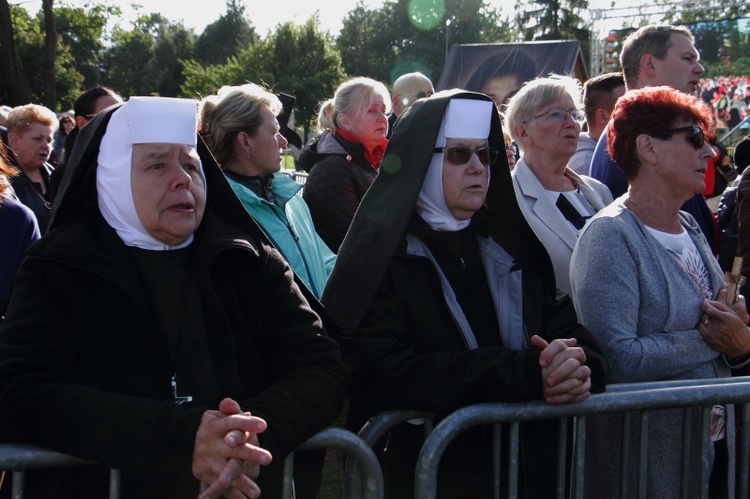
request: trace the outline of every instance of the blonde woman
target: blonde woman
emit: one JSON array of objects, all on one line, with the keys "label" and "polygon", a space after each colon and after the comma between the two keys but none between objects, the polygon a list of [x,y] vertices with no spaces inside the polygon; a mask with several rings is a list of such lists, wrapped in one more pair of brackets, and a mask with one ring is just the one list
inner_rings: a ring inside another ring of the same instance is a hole
[{"label": "blonde woman", "polygon": [[239,86],[223,86],[216,94],[205,98],[201,103],[201,132],[235,193],[275,246],[287,260],[292,268],[316,298],[320,298],[336,257],[317,234],[308,208],[300,192],[302,186],[280,171],[282,159],[281,152],[288,142],[281,132],[284,125],[277,120],[283,109],[282,103],[277,96],[258,85],[250,83]]},{"label": "blonde woman", "polygon": [[10,159],[12,165],[19,170],[19,174],[12,179],[12,184],[19,200],[33,211],[37,219],[40,231],[44,234],[47,227],[53,199],[50,190],[50,176],[54,169],[47,161],[52,151],[53,136],[60,124],[54,112],[45,107],[34,104],[28,104],[14,108],[9,114],[7,124],[8,144],[12,152]]},{"label": "blonde woman", "polygon": [[299,162],[309,174],[303,195],[310,208],[317,231],[325,242],[334,252],[338,251],[361,199],[377,175],[387,144],[388,123],[387,118],[391,105],[389,93],[385,85],[369,78],[360,77],[349,80],[339,86],[333,98],[326,101],[321,105],[318,120],[318,126],[321,133],[303,148]]}]

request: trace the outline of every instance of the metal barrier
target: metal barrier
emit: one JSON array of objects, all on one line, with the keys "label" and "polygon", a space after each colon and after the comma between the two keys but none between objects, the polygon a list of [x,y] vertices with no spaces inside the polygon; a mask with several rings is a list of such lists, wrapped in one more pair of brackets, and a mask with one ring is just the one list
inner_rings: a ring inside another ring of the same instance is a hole
[{"label": "metal barrier", "polygon": [[[563,426],[567,418],[573,418],[577,425],[572,455],[574,472],[571,497],[583,498],[584,471],[585,417],[589,415],[641,412],[641,423],[648,424],[648,411],[671,408],[704,407],[702,433],[707,433],[709,407],[716,404],[744,404],[739,462],[738,498],[748,499],[750,459],[750,377],[737,377],[715,380],[701,380],[610,385],[607,393],[597,394],[578,404],[550,405],[540,401],[524,403],[482,403],[462,408],[447,416],[436,426],[425,442],[419,455],[415,476],[415,499],[436,498],[438,465],[447,446],[464,431],[477,425],[493,425],[497,430],[501,423],[510,423],[511,452],[517,453],[519,424],[524,421],[544,419],[560,419]],[[646,442],[641,441],[639,457],[638,497],[645,497]],[[518,459],[509,458],[508,463],[508,497],[517,497]],[[565,497],[564,475],[559,468],[557,482],[557,497]],[[499,458],[495,463],[495,497],[499,497],[500,485],[497,478],[499,474]],[[558,447],[558,456],[566,457],[569,453],[562,437]],[[703,495],[707,489],[708,470],[704,470],[701,479]],[[629,443],[628,426],[624,425],[622,442]],[[632,497],[622,479],[621,488],[626,493],[620,497]],[[683,481],[686,473],[685,461],[692,456],[683,456]],[[686,427],[683,436],[688,443],[691,431]],[[704,438],[704,455],[709,445]],[[643,430],[641,438],[648,434]],[[560,466],[564,472],[564,461]],[[495,446],[499,443],[495,437]]]},{"label": "metal barrier", "polygon": [[[346,492],[344,497],[348,499],[358,498],[367,499],[383,499],[384,494],[383,475],[378,461],[371,447],[360,437],[345,429],[331,427],[322,431],[300,446],[297,450],[307,450],[327,448],[333,448],[341,451],[348,456],[347,462],[355,463],[357,467],[359,483],[364,482],[359,488]],[[282,499],[292,499],[292,493],[293,453],[286,458],[284,465],[284,488],[282,492]],[[345,480],[351,474],[355,471],[348,467],[345,471]]]},{"label": "metal barrier", "polygon": [[301,172],[295,171],[292,175],[293,180],[300,184],[305,184],[307,179],[308,174],[305,172]]},{"label": "metal barrier", "polygon": [[[359,475],[363,477],[364,485],[345,498],[383,499],[383,475],[377,459],[371,448],[359,437],[346,429],[330,427],[323,430],[301,445],[298,450],[334,448],[341,451],[356,462]],[[20,444],[0,444],[0,471],[12,471],[13,481],[11,494],[13,499],[23,499],[25,491],[25,470],[97,464],[86,460],[38,447]],[[284,480],[282,498],[288,499],[292,498],[292,489],[293,453],[286,458],[284,465]],[[121,474],[119,470],[111,470],[109,499],[120,499]],[[203,483],[199,489],[206,489]]]}]

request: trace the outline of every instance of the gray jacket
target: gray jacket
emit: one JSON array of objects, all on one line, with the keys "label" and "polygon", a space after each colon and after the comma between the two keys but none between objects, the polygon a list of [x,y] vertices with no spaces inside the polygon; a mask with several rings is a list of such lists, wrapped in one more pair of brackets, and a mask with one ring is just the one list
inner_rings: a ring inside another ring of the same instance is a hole
[{"label": "gray jacket", "polygon": [[[580,234],[571,262],[572,295],[580,320],[596,337],[611,368],[612,381],[616,383],[676,379],[704,379],[730,376],[730,370],[719,353],[708,346],[696,328],[702,314],[700,304],[704,295],[693,279],[635,216],[623,206],[624,195],[593,217]],[[649,421],[649,450],[648,497],[678,497],[680,489],[680,466],[682,419],[680,409],[652,412]],[[586,497],[616,496],[618,483],[620,416],[596,416],[587,423],[587,474]],[[723,273],[692,216],[680,211],[680,221],[694,242],[709,273],[714,299],[723,284]],[[690,490],[695,491],[701,462],[697,458],[700,439],[694,438],[689,453],[691,457]],[[639,445],[631,445],[630,466],[634,465]],[[631,442],[637,442],[638,423],[634,421]],[[634,480],[637,475],[632,467],[626,477]],[[700,428],[695,419],[692,428]]]}]

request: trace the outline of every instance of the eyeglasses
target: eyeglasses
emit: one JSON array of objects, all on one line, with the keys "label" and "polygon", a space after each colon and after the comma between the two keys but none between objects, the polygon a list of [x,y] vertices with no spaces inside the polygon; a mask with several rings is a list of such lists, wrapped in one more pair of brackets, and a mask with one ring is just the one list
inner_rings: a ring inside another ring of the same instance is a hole
[{"label": "eyeglasses", "polygon": [[538,114],[533,117],[536,118],[546,115],[546,119],[550,121],[557,122],[561,122],[565,120],[569,114],[573,120],[578,123],[582,123],[585,119],[585,114],[582,110],[576,109],[569,111],[564,109],[558,108],[551,108],[544,112]]},{"label": "eyeglasses", "polygon": [[692,125],[690,126],[678,127],[654,134],[655,137],[660,138],[665,138],[670,137],[674,134],[686,131],[692,132],[685,139],[696,149],[702,148],[705,142],[705,135],[702,129],[697,125]]},{"label": "eyeglasses", "polygon": [[463,165],[469,162],[473,154],[476,154],[479,160],[484,166],[488,166],[494,163],[498,156],[498,149],[493,147],[484,147],[476,149],[465,146],[453,146],[449,147],[435,148],[434,153],[444,152],[445,158],[450,162],[457,165]]}]

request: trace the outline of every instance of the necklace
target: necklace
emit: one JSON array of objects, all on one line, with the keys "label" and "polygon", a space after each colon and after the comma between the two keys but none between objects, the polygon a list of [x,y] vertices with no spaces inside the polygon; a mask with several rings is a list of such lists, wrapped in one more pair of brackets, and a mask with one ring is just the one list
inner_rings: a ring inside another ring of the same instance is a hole
[{"label": "necklace", "polygon": [[628,197],[626,201],[628,204],[632,203],[633,207],[637,212],[648,220],[650,226],[657,230],[673,234],[677,234],[681,233],[681,227],[676,231],[673,229],[663,229],[660,223],[657,223],[648,213],[641,209],[636,201],[632,197]]}]

